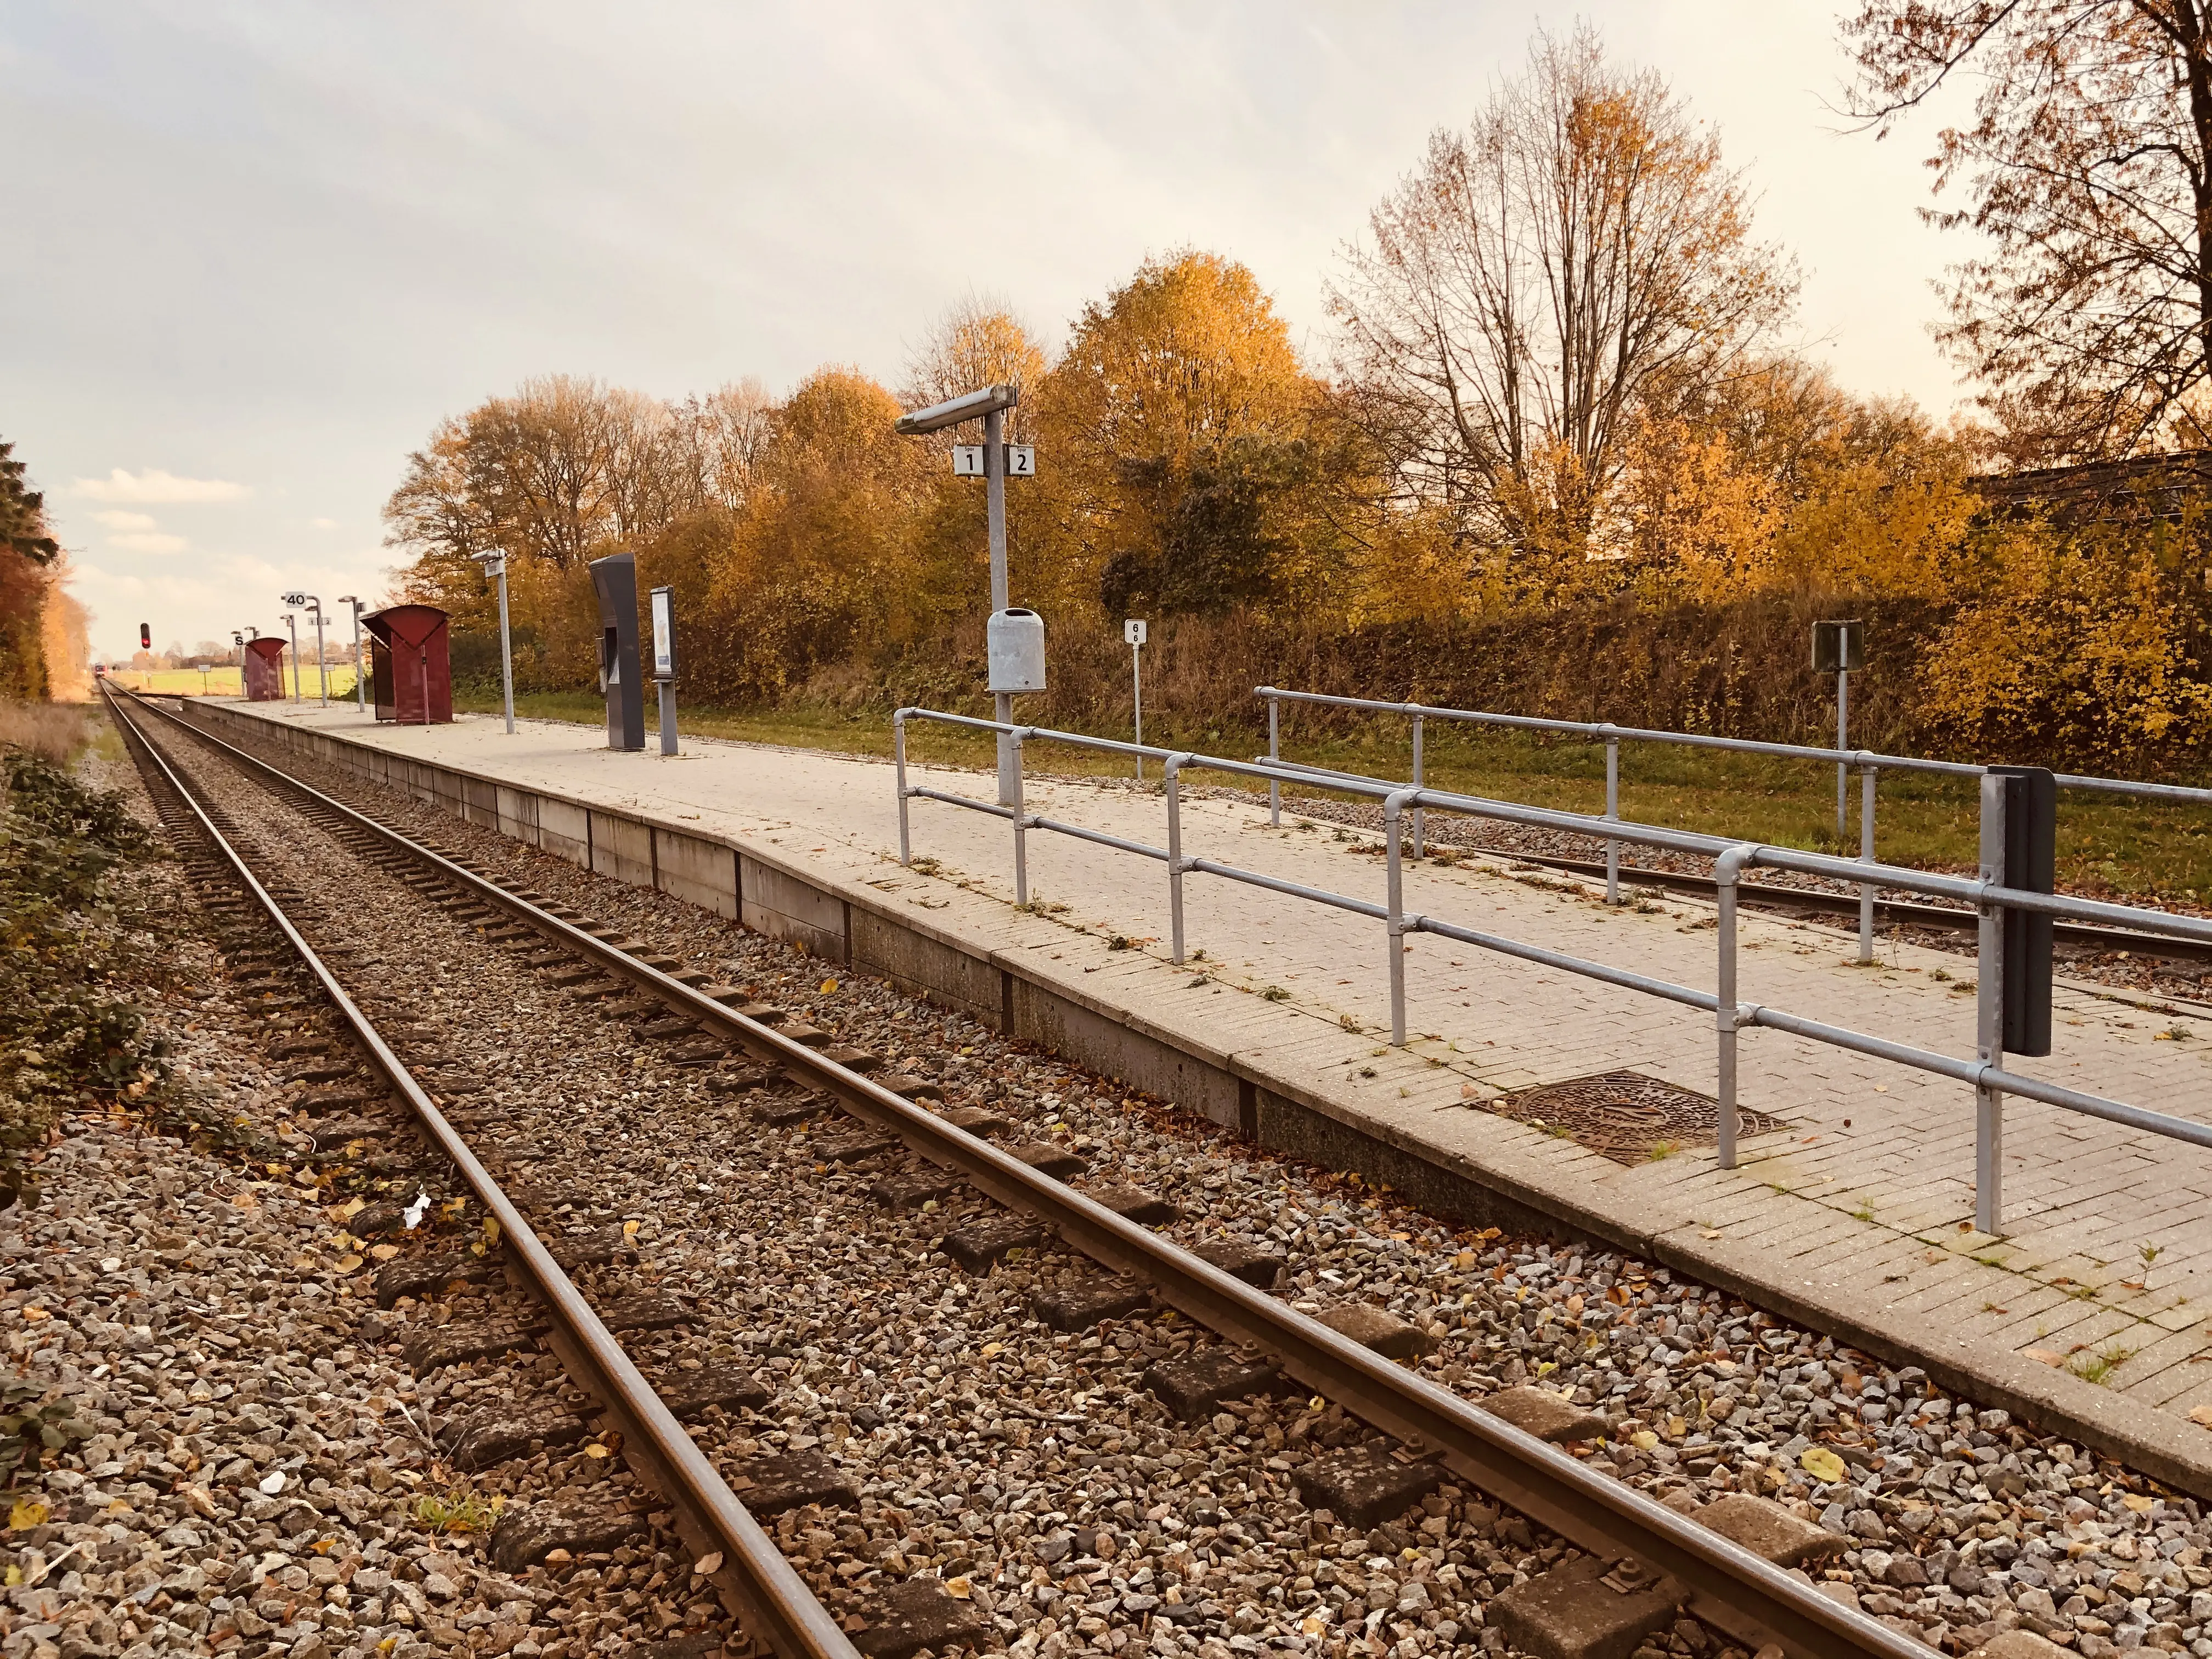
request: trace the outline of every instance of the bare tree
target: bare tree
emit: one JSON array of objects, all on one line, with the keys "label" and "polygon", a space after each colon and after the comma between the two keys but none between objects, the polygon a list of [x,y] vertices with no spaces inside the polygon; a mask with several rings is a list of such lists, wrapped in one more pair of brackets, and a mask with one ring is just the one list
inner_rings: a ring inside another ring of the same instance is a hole
[{"label": "bare tree", "polygon": [[1004,301],[972,293],[949,307],[909,359],[904,400],[910,408],[928,405],[986,386],[1011,383],[1025,395],[1010,420],[1009,441],[1026,441],[1035,421],[1034,394],[1048,368],[1045,356],[1029,329]]},{"label": "bare tree", "polygon": [[1943,340],[1986,391],[2014,459],[2037,464],[2212,441],[2207,380],[2212,337],[2212,6],[2203,0],[1868,0],[1844,31],[1858,69],[1851,108],[1882,137],[1954,76],[1979,72],[1972,123],[1941,130],[1931,161],[1936,191],[1960,188],[1967,205],[1926,216],[1938,225],[1978,231],[1991,252],[1954,266]]},{"label": "bare tree", "polygon": [[1448,502],[1470,532],[1486,541],[1580,558],[1588,550],[1622,465],[1625,429],[1639,410],[1719,377],[1786,313],[1795,295],[1795,273],[1778,253],[1754,242],[1741,179],[1723,167],[1718,138],[1692,118],[1657,75],[1611,67],[1595,33],[1583,27],[1565,41],[1539,35],[1523,77],[1498,88],[1467,131],[1437,131],[1420,166],[1370,215],[1369,243],[1348,247],[1330,301],[1346,331],[1341,368],[1352,386],[1348,405],[1373,430],[1413,490]]}]

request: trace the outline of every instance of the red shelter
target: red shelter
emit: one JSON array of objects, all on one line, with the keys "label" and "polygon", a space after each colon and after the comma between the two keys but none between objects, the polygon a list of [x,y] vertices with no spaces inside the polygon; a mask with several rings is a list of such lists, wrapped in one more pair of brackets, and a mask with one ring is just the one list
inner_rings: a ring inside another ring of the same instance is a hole
[{"label": "red shelter", "polygon": [[246,641],[241,659],[246,700],[252,701],[281,701],[286,696],[283,655],[286,642],[280,637],[268,635]]},{"label": "red shelter", "polygon": [[453,720],[447,612],[430,606],[402,604],[362,617],[362,626],[371,637],[371,678],[376,719],[407,724],[450,723]]}]

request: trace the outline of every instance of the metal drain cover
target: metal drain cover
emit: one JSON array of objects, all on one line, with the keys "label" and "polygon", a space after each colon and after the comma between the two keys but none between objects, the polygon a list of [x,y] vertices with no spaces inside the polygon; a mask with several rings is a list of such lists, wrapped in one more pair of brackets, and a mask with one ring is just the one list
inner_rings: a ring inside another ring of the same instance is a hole
[{"label": "metal drain cover", "polygon": [[[1487,1111],[1565,1136],[1619,1163],[1630,1165],[1649,1161],[1664,1147],[1717,1144],[1718,1105],[1712,1097],[1632,1072],[1620,1071],[1528,1089],[1485,1103]],[[1738,1108],[1738,1133],[1741,1139],[1784,1129],[1784,1120]]]}]

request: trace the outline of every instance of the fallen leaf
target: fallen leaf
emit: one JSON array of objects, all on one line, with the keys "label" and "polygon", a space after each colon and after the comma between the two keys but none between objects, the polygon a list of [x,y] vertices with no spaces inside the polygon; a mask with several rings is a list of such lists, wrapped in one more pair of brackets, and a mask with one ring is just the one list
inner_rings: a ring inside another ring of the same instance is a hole
[{"label": "fallen leaf", "polygon": [[634,1242],[640,1229],[640,1222],[635,1219],[625,1221],[623,1226],[623,1235],[625,1240]]},{"label": "fallen leaf", "polygon": [[1002,1343],[994,1341],[984,1346],[980,1352],[981,1358],[989,1358],[1006,1351]]},{"label": "fallen leaf", "polygon": [[46,1504],[33,1498],[18,1498],[10,1510],[8,1523],[9,1528],[17,1530],[37,1527],[47,1522],[50,1512]]},{"label": "fallen leaf", "polygon": [[702,1577],[709,1577],[721,1569],[724,1559],[722,1553],[715,1551],[698,1559],[693,1563],[692,1571],[694,1576]]},{"label": "fallen leaf", "polygon": [[1800,1467],[1822,1483],[1833,1483],[1844,1480],[1847,1467],[1838,1455],[1823,1448],[1810,1448],[1800,1455]]},{"label": "fallen leaf", "polygon": [[374,1259],[380,1261],[388,1261],[395,1258],[400,1252],[399,1246],[386,1243],[372,1247],[368,1254]]},{"label": "fallen leaf", "polygon": [[963,1601],[970,1600],[972,1594],[972,1586],[968,1577],[960,1576],[945,1581],[945,1591],[951,1598]]},{"label": "fallen leaf", "polygon": [[2202,1405],[2191,1409],[2188,1414],[2189,1419],[2203,1426],[2212,1428],[2212,1406]]},{"label": "fallen leaf", "polygon": [[33,1306],[26,1306],[21,1311],[21,1318],[27,1322],[35,1322],[50,1319],[53,1316],[46,1309]]},{"label": "fallen leaf", "polygon": [[838,981],[834,977],[825,979],[822,983],[819,988],[821,994],[829,994],[836,992],[838,988]]},{"label": "fallen leaf", "polygon": [[2057,1367],[2063,1365],[2065,1358],[2063,1354],[2049,1350],[2035,1347],[2030,1347],[2021,1351],[2022,1356],[2048,1366]]},{"label": "fallen leaf", "polygon": [[336,1266],[340,1272],[350,1273],[359,1268],[362,1264],[362,1257],[356,1254],[349,1253],[337,1259]]},{"label": "fallen leaf", "polygon": [[337,1215],[341,1221],[349,1221],[367,1206],[367,1200],[357,1195],[337,1208]]},{"label": "fallen leaf", "polygon": [[1637,1431],[1630,1437],[1631,1443],[1639,1449],[1649,1450],[1655,1449],[1659,1443],[1659,1437],[1656,1432],[1647,1429]]},{"label": "fallen leaf", "polygon": [[1700,1237],[1705,1240],[1717,1240],[1723,1237],[1723,1233],[1717,1230],[1704,1231]]},{"label": "fallen leaf", "polygon": [[2151,1510],[2158,1500],[2151,1497],[2144,1495],[2131,1494],[2124,1497],[2124,1504],[2130,1510],[2138,1513],[2146,1513]]},{"label": "fallen leaf", "polygon": [[586,1456],[597,1459],[604,1459],[611,1455],[605,1447],[593,1443],[584,1447],[584,1453]]}]

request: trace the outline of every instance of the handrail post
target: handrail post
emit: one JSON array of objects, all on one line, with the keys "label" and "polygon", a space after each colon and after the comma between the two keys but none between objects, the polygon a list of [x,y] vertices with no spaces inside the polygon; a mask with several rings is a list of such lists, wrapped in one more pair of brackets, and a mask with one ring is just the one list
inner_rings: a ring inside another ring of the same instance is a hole
[{"label": "handrail post", "polygon": [[[1607,721],[1601,729],[1608,732],[1606,740],[1606,817],[1616,822],[1620,819],[1619,794],[1619,738],[1612,734],[1612,724]],[[1619,878],[1620,842],[1614,838],[1607,842],[1607,904],[1614,905],[1620,903]]]},{"label": "handrail post", "polygon": [[1716,988],[1717,1167],[1730,1170],[1738,1167],[1738,1035],[1745,1018],[1738,1000],[1737,897],[1739,878],[1743,869],[1757,859],[1758,847],[1744,845],[1727,849],[1714,863],[1717,908],[1717,957]]},{"label": "handrail post", "polygon": [[1187,751],[1171,754],[1163,764],[1167,817],[1167,842],[1171,930],[1171,961],[1178,966],[1185,962],[1184,889],[1184,863],[1182,853],[1179,776],[1182,767],[1193,757]]},{"label": "handrail post", "polygon": [[1005,752],[1011,763],[1008,769],[1011,787],[1013,830],[1016,902],[1018,908],[1026,908],[1029,902],[1025,839],[1027,825],[1024,800],[1024,758],[1023,744],[1028,731],[1018,729],[1002,736],[1006,744]]},{"label": "handrail post", "polygon": [[[1272,688],[1261,688],[1261,695],[1267,699],[1268,708],[1268,757],[1271,764],[1279,761],[1279,699],[1274,696]],[[1270,827],[1279,827],[1281,802],[1280,781],[1271,777],[1269,783]]]},{"label": "handrail post", "polygon": [[[2000,1069],[2003,1061],[2002,975],[2004,914],[2002,908],[1984,898],[1978,904],[1977,982],[1977,1043],[1978,1060],[1987,1072]],[[1976,1086],[1976,1228],[1993,1237],[2002,1232],[2002,1093],[1984,1081]],[[1996,885],[2003,879],[2006,833],[2006,780],[1987,775],[1981,780],[1979,878],[1984,884]]]},{"label": "handrail post", "polygon": [[[1872,866],[1875,861],[1875,817],[1878,768],[1871,765],[1863,767],[1860,834],[1860,860]],[[1875,886],[1865,883],[1860,887],[1859,962],[1864,965],[1875,961],[1874,943],[1875,912]]]},{"label": "handrail post", "polygon": [[1387,797],[1383,807],[1386,843],[1387,900],[1386,942],[1389,957],[1389,977],[1393,1046],[1404,1047],[1407,1042],[1407,1002],[1403,934],[1405,931],[1401,850],[1401,817],[1407,799],[1419,800],[1418,790],[1398,791]]},{"label": "handrail post", "polygon": [[906,771],[905,723],[910,710],[901,708],[893,715],[894,757],[898,809],[899,861],[902,867],[910,866],[909,802]]},{"label": "handrail post", "polygon": [[[1424,723],[1420,705],[1410,702],[1407,706],[1412,716],[1412,766],[1411,781],[1417,790],[1424,784]],[[1417,860],[1425,858],[1425,818],[1423,810],[1417,801],[1413,811],[1412,857]]]}]

